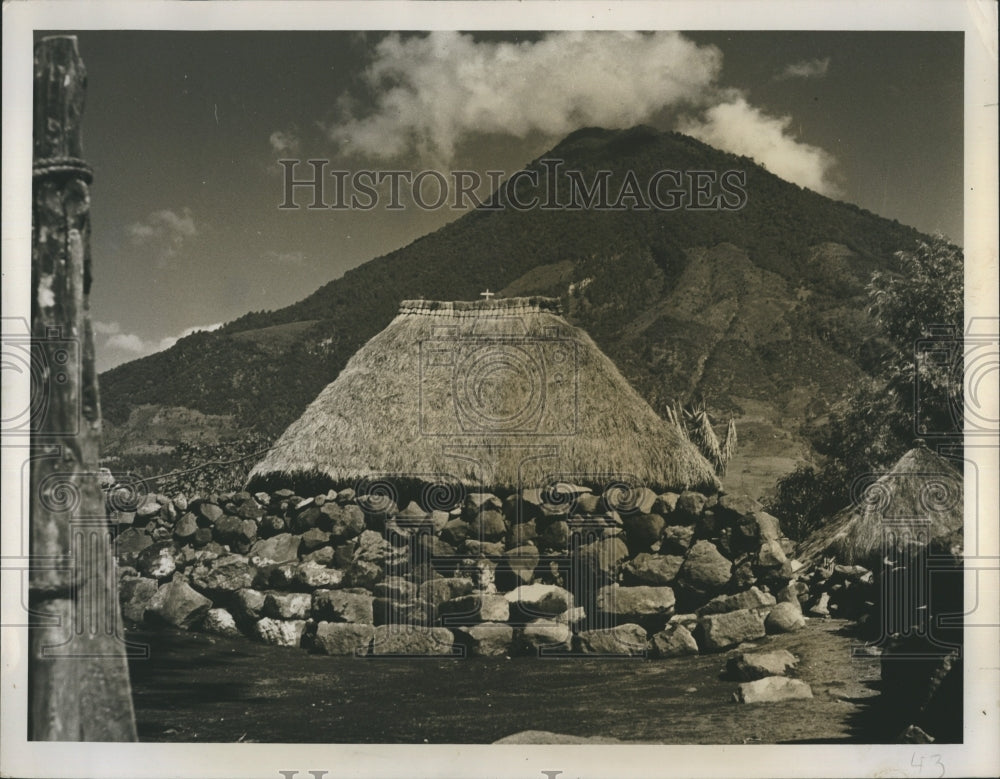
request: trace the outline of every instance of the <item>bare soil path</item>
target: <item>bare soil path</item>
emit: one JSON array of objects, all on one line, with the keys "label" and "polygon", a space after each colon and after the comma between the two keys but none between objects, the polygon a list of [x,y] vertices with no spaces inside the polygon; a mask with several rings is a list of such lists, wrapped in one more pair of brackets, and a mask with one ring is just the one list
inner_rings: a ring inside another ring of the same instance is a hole
[{"label": "bare soil path", "polygon": [[720,678],[728,653],[666,660],[650,659],[357,659],[311,655],[303,651],[181,632],[131,633],[129,639],[150,643],[150,659],[132,661],[131,670],[140,739],[149,742],[391,743],[490,743],[519,731],[540,730],[578,736],[673,744],[727,744],[796,742],[871,743],[879,739],[870,726],[870,706],[878,694],[878,659],[852,659],[850,624],[842,620],[813,620],[800,632],[754,642],[761,649],[788,649],[800,659],[797,676],[812,685],[813,699],[767,704],[735,704],[730,700],[737,683]]}]

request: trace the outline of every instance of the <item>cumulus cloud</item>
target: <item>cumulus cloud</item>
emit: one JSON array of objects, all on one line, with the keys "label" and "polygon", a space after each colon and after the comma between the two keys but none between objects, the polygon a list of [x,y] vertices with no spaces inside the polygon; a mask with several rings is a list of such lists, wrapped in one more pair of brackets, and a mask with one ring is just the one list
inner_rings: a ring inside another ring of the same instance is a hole
[{"label": "cumulus cloud", "polygon": [[152,212],[146,219],[128,225],[126,229],[134,245],[144,245],[159,244],[166,255],[170,256],[176,253],[187,240],[198,235],[198,229],[190,209],[184,207],[180,213],[167,209]]},{"label": "cumulus cloud", "polygon": [[784,80],[796,78],[821,78],[826,76],[832,58],[828,57],[809,60],[805,60],[787,65],[784,69],[775,76],[775,80]]},{"label": "cumulus cloud", "polygon": [[711,145],[737,154],[750,157],[776,175],[822,194],[833,196],[838,195],[838,189],[830,178],[835,159],[824,149],[797,141],[790,129],[793,119],[789,116],[774,117],[751,105],[742,96],[706,109],[700,117],[683,119],[678,129]]},{"label": "cumulus cloud", "polygon": [[[382,160],[414,156],[422,163],[444,167],[451,163],[461,142],[474,134],[504,134],[523,139],[536,132],[549,143],[585,125],[624,128],[652,119],[666,110],[676,117],[676,128],[724,150],[753,157],[779,176],[828,195],[836,192],[828,177],[835,159],[823,149],[801,142],[790,132],[791,119],[772,116],[748,103],[745,93],[718,84],[724,57],[717,47],[697,44],[676,32],[555,32],[533,42],[475,41],[471,35],[454,32],[435,32],[421,36],[388,35],[379,42],[361,78],[369,99],[346,93],[337,100],[341,119],[327,126],[329,136],[345,153]],[[830,58],[791,65],[786,70],[798,77],[823,75]]]},{"label": "cumulus cloud", "polygon": [[275,130],[269,137],[269,143],[273,152],[278,155],[296,154],[300,147],[300,142],[296,130],[293,128],[284,130]]},{"label": "cumulus cloud", "polygon": [[147,339],[135,333],[123,332],[119,322],[105,322],[95,321],[92,326],[96,337],[96,349],[98,360],[98,369],[103,371],[122,363],[168,349],[176,344],[178,340],[195,332],[216,330],[222,326],[222,322],[186,328],[179,334],[157,339]]},{"label": "cumulus cloud", "polygon": [[454,32],[433,32],[425,36],[390,35],[380,41],[362,78],[374,101],[374,110],[363,116],[355,116],[350,96],[342,96],[339,102],[345,118],[329,128],[330,136],[346,150],[374,158],[387,159],[415,153],[425,161],[448,163],[458,144],[472,133],[499,133],[522,137],[536,131],[548,136],[561,136],[588,124],[620,129],[640,123],[664,107],[701,103],[721,70],[722,53],[714,46],[699,46],[676,33],[557,32],[530,43],[475,41],[471,35]]}]

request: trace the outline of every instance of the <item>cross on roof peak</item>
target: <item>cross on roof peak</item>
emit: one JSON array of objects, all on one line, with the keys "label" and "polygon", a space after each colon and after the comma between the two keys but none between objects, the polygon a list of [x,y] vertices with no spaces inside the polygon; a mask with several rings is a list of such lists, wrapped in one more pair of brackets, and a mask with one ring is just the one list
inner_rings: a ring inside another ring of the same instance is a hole
[{"label": "cross on roof peak", "polygon": [[488,287],[484,292],[480,293],[480,297],[484,297],[485,300],[490,300],[497,293],[491,292]]}]

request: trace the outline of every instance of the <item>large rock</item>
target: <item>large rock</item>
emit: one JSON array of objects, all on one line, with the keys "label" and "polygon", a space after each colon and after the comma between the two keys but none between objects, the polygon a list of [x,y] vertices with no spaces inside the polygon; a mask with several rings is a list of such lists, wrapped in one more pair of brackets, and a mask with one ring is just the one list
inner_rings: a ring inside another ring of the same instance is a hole
[{"label": "large rock", "polygon": [[666,524],[664,519],[660,515],[645,513],[624,515],[623,520],[626,537],[626,542],[632,554],[647,552],[658,542]]},{"label": "large rock", "polygon": [[719,552],[715,545],[705,539],[695,543],[687,553],[677,577],[677,582],[687,590],[700,596],[712,596],[718,593],[728,582],[731,576],[732,563]]},{"label": "large rock", "polygon": [[211,608],[206,614],[201,623],[200,628],[205,632],[232,638],[239,637],[240,633],[233,616],[229,611],[223,608]]},{"label": "large rock", "polygon": [[562,519],[549,519],[542,521],[537,521],[538,534],[536,542],[541,549],[553,550],[563,554],[568,548],[570,533],[568,522]]},{"label": "large rock", "polygon": [[455,639],[458,644],[464,647],[470,656],[487,657],[502,657],[511,655],[513,651],[514,635],[514,630],[510,625],[494,622],[485,622],[475,625],[459,627],[455,631]]},{"label": "large rock", "polygon": [[623,573],[628,581],[632,583],[655,586],[668,585],[674,582],[684,560],[682,556],[643,553],[638,555],[623,566]]},{"label": "large rock", "polygon": [[346,573],[340,569],[330,568],[317,562],[309,560],[294,566],[293,579],[293,585],[297,588],[310,591],[317,589],[333,589],[342,585]]},{"label": "large rock", "polygon": [[394,558],[394,549],[392,545],[382,534],[372,530],[366,530],[358,537],[358,544],[354,552],[354,560],[369,562],[384,566],[386,562]]},{"label": "large rock", "polygon": [[503,515],[499,509],[489,509],[483,511],[478,518],[472,521],[472,525],[474,532],[474,536],[478,536],[482,540],[495,542],[503,540],[507,530]]},{"label": "large rock", "polygon": [[257,571],[250,565],[245,557],[233,554],[220,557],[198,565],[191,574],[191,583],[197,589],[215,599],[231,597],[233,593],[252,586]]},{"label": "large rock", "polygon": [[313,528],[303,533],[301,537],[300,552],[304,554],[309,553],[326,546],[330,544],[332,537],[330,533],[317,528]]},{"label": "large rock", "polygon": [[573,594],[558,585],[536,584],[519,586],[504,596],[512,608],[512,614],[529,618],[546,617],[560,614],[573,607]]},{"label": "large rock", "polygon": [[222,544],[233,545],[240,535],[242,524],[242,519],[234,516],[222,516],[214,523],[213,530],[213,536],[215,540]]},{"label": "large rock", "polygon": [[718,513],[726,517],[730,522],[734,522],[744,515],[750,515],[758,511],[763,511],[763,507],[760,503],[746,495],[741,493],[730,493],[720,496],[714,509]]},{"label": "large rock", "polygon": [[702,513],[706,506],[707,502],[706,496],[700,493],[693,491],[685,491],[678,497],[672,519],[677,522],[685,524],[693,524]]},{"label": "large rock", "polygon": [[247,588],[239,591],[235,594],[235,601],[234,610],[235,616],[245,621],[256,621],[261,617],[265,600],[265,595],[264,593],[254,589]]},{"label": "large rock", "polygon": [[157,591],[158,585],[154,579],[142,577],[133,577],[122,580],[119,586],[119,596],[124,619],[132,623],[138,624],[143,622],[145,612]]},{"label": "large rock", "polygon": [[133,565],[141,552],[153,544],[152,538],[144,531],[133,527],[126,529],[118,534],[116,540],[116,554],[121,565]]},{"label": "large rock", "polygon": [[620,565],[629,556],[628,547],[618,535],[601,539],[580,547],[576,555],[578,563],[584,570],[584,575],[597,583],[612,581]]},{"label": "large rock", "polygon": [[507,566],[521,584],[530,584],[539,561],[539,552],[536,546],[530,545],[525,545],[506,551],[505,556]]},{"label": "large rock", "polygon": [[481,492],[476,492],[467,494],[462,506],[461,512],[464,519],[471,522],[483,511],[491,510],[500,511],[503,507],[503,502],[495,495],[491,493]]},{"label": "large rock", "polygon": [[282,620],[264,617],[255,624],[255,633],[258,638],[265,643],[277,646],[290,647],[298,647],[301,643],[306,624],[305,620]]},{"label": "large rock", "polygon": [[786,650],[775,650],[764,652],[746,652],[730,657],[727,661],[726,672],[729,678],[741,681],[752,681],[771,676],[784,676],[796,667],[797,661],[794,655]]},{"label": "large rock", "polygon": [[442,624],[447,626],[467,624],[481,622],[506,622],[510,615],[510,604],[504,596],[496,594],[470,594],[449,600],[442,603],[438,606],[438,613],[442,619]]},{"label": "large rock", "polygon": [[781,568],[787,561],[787,557],[780,542],[776,540],[768,540],[761,543],[757,562],[759,567],[766,568]]},{"label": "large rock", "polygon": [[471,578],[457,577],[455,578],[442,578],[429,580],[421,584],[419,590],[419,597],[429,603],[436,606],[446,601],[471,593],[475,587]]},{"label": "large rock", "polygon": [[800,680],[790,679],[785,677],[771,676],[756,681],[746,682],[739,685],[733,696],[734,701],[741,703],[762,703],[798,699],[805,699],[813,697],[811,689],[808,684]]},{"label": "large rock", "polygon": [[357,591],[337,590],[316,590],[312,596],[312,614],[315,619],[339,622],[348,622],[366,624],[374,624],[374,597],[367,593]]},{"label": "large rock", "polygon": [[584,654],[644,656],[648,649],[647,635],[645,629],[638,624],[626,623],[609,629],[599,630],[585,630],[577,634],[577,645],[580,652]]},{"label": "large rock", "polygon": [[390,598],[375,597],[373,601],[374,625],[419,626],[433,625],[436,620],[436,609],[426,602],[418,599],[403,600]]},{"label": "large rock", "polygon": [[712,599],[703,606],[695,611],[698,616],[721,613],[754,608],[769,608],[775,605],[776,601],[775,597],[769,593],[763,592],[754,586],[747,590],[730,595],[721,595]]},{"label": "large rock", "polygon": [[690,631],[682,624],[670,624],[663,630],[653,635],[650,642],[653,654],[663,658],[697,654],[699,651],[697,643]]},{"label": "large rock", "polygon": [[745,537],[759,541],[779,541],[782,537],[779,520],[761,509],[758,509],[748,513],[736,520],[734,528]]},{"label": "large rock", "polygon": [[305,619],[309,617],[312,604],[312,596],[306,593],[285,593],[267,592],[265,598],[262,614],[267,617],[285,620],[292,620]]},{"label": "large rock", "polygon": [[212,606],[212,601],[194,590],[183,579],[175,579],[161,586],[149,602],[146,613],[176,627],[187,629],[201,620]]},{"label": "large rock", "polygon": [[433,628],[408,626],[404,628],[394,625],[383,625],[376,628],[370,649],[373,655],[423,656],[438,655],[451,655],[454,641],[451,631],[438,627]]},{"label": "large rock", "polygon": [[202,501],[198,506],[197,512],[199,517],[208,525],[214,525],[224,514],[223,509],[217,504],[212,502]]},{"label": "large rock", "polygon": [[357,537],[365,530],[365,524],[364,513],[360,507],[355,504],[341,505],[332,501],[324,504],[320,511],[321,515],[318,520],[318,527],[329,532],[333,541],[338,542]]},{"label": "large rock", "polygon": [[448,521],[440,532],[440,538],[447,543],[455,547],[459,547],[469,538],[473,535],[473,529],[470,524],[460,519],[456,518]]},{"label": "large rock", "polygon": [[665,527],[661,540],[660,552],[666,554],[685,555],[692,545],[694,541],[695,530],[693,526],[685,525],[669,525]]},{"label": "large rock", "polygon": [[135,567],[141,574],[157,580],[163,580],[172,576],[177,567],[175,558],[176,550],[172,542],[163,541],[146,548],[137,556]]},{"label": "large rock", "polygon": [[344,584],[350,587],[359,588],[370,590],[385,577],[385,569],[383,565],[365,560],[356,560],[351,562],[345,571]]},{"label": "large rock", "polygon": [[270,538],[258,541],[250,548],[250,556],[259,558],[279,564],[297,560],[301,541],[300,537],[287,533],[281,533]]},{"label": "large rock", "polygon": [[776,634],[794,632],[806,626],[806,622],[798,603],[783,601],[770,610],[765,620],[765,628],[768,634]]},{"label": "large rock", "polygon": [[602,588],[595,599],[598,612],[606,615],[617,624],[634,622],[655,630],[661,629],[673,613],[676,601],[672,588],[664,586],[643,586],[623,587],[616,584]]},{"label": "large rock", "polygon": [[399,601],[405,601],[410,600],[416,597],[418,593],[418,586],[412,582],[399,576],[391,576],[376,584],[373,590],[373,595],[376,597]]},{"label": "large rock", "polygon": [[543,654],[549,652],[562,652],[570,649],[572,640],[572,631],[568,624],[557,622],[552,620],[538,619],[527,624],[520,632],[519,641],[521,650],[529,654]]},{"label": "large rock", "polygon": [[182,541],[188,540],[194,535],[198,528],[197,519],[193,513],[187,512],[182,515],[175,524],[173,531],[173,535],[178,539]]},{"label": "large rock", "polygon": [[697,631],[701,648],[707,651],[716,651],[737,645],[743,642],[755,640],[765,636],[764,615],[756,608],[725,613],[708,615],[700,618]]},{"label": "large rock", "polygon": [[338,656],[352,656],[360,654],[367,654],[372,640],[375,634],[375,626],[366,624],[331,622],[323,621],[318,623],[313,645],[315,650],[324,654]]}]

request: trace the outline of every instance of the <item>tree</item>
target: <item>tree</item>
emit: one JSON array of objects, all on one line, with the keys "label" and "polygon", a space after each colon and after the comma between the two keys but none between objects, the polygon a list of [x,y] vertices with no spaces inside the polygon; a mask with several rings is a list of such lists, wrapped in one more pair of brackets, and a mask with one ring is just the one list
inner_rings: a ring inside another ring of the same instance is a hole
[{"label": "tree", "polygon": [[912,444],[915,437],[930,435],[961,444],[964,263],[963,251],[940,236],[919,243],[913,251],[897,253],[898,271],[874,273],[868,286],[869,311],[887,346],[875,375],[856,383],[832,410],[828,424],[815,435],[814,446],[825,459],[819,467],[803,466],[778,482],[776,497],[769,504],[769,509],[782,519],[790,536],[801,538],[836,510],[850,503],[852,483],[870,473],[886,471]]}]

